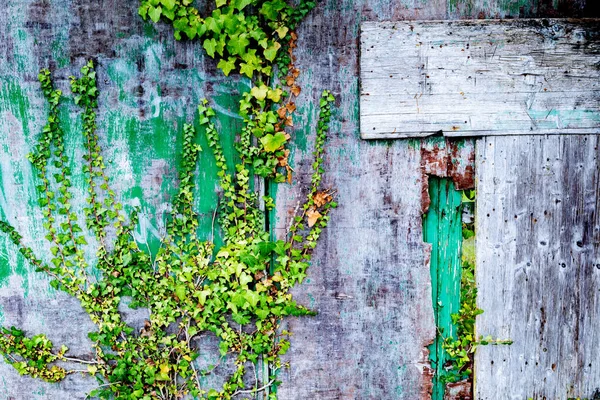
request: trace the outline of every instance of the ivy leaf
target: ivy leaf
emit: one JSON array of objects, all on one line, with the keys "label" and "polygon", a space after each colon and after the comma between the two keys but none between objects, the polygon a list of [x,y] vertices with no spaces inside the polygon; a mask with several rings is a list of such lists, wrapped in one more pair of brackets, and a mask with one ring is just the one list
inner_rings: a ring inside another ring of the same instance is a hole
[{"label": "ivy leaf", "polygon": [[282,26],[275,30],[275,31],[279,36],[280,39],[283,39],[286,35],[288,33],[289,29],[287,26]]},{"label": "ivy leaf", "polygon": [[219,34],[221,31],[221,29],[216,19],[212,17],[209,17],[205,19],[205,24],[208,30],[215,32],[213,33]]},{"label": "ivy leaf", "polygon": [[251,79],[254,72],[256,69],[251,63],[241,63],[240,66],[240,73],[242,74],[244,74]]},{"label": "ivy leaf", "polygon": [[232,315],[231,316],[234,321],[239,324],[242,325],[248,324],[250,322],[250,318],[249,317],[244,315],[245,314],[237,313],[232,313]]},{"label": "ivy leaf", "polygon": [[221,69],[226,77],[227,76],[228,76],[231,71],[235,69],[235,63],[236,59],[233,57],[229,57],[227,61],[225,59],[221,59],[217,65],[217,67]]},{"label": "ivy leaf", "polygon": [[252,290],[247,290],[244,296],[248,303],[254,308],[255,308],[258,303],[260,299],[260,297],[259,293]]},{"label": "ivy leaf", "polygon": [[205,39],[203,43],[203,46],[207,53],[211,58],[214,58],[216,48],[217,44],[216,40],[213,38],[209,38],[211,39]]},{"label": "ivy leaf", "polygon": [[253,278],[249,275],[243,272],[240,275],[240,284],[243,286],[253,281]]},{"label": "ivy leaf", "polygon": [[273,45],[264,50],[264,54],[266,59],[270,61],[272,61],[276,58],[278,50],[281,48],[281,44],[278,42],[274,42]]},{"label": "ivy leaf", "polygon": [[280,0],[272,0],[274,1],[265,2],[261,8],[260,13],[267,19],[273,21],[277,20],[279,16],[279,12],[288,5],[284,1]]},{"label": "ivy leaf", "polygon": [[266,97],[268,92],[268,87],[264,84],[259,87],[254,87],[251,89],[250,94],[258,100],[260,101],[264,101]]},{"label": "ivy leaf", "polygon": [[310,208],[306,213],[309,227],[313,227],[321,216],[322,216],[319,212],[313,208]]},{"label": "ivy leaf", "polygon": [[177,30],[184,31],[190,26],[189,23],[190,22],[188,18],[186,17],[180,17],[182,18],[178,18],[173,21],[173,27]]},{"label": "ivy leaf", "polygon": [[228,0],[216,0],[216,7],[218,8],[223,6],[226,5],[227,1]]},{"label": "ivy leaf", "polygon": [[160,370],[156,377],[156,380],[163,381],[169,381],[170,379],[169,375],[170,367],[168,364],[161,364],[160,366]]},{"label": "ivy leaf", "polygon": [[253,0],[236,0],[235,3],[235,8],[241,11],[244,8],[249,5],[253,3]]},{"label": "ivy leaf", "polygon": [[195,295],[198,299],[200,305],[204,305],[208,296],[211,294],[210,290],[204,290],[196,293]]},{"label": "ivy leaf", "polygon": [[132,254],[129,252],[128,252],[124,254],[122,258],[123,266],[127,266],[132,260]]},{"label": "ivy leaf", "polygon": [[177,297],[178,297],[180,301],[184,301],[187,297],[186,289],[185,285],[177,285],[175,289],[175,293]]},{"label": "ivy leaf", "polygon": [[145,20],[146,20],[148,12],[149,6],[148,4],[143,4],[139,7],[138,12],[138,14]]},{"label": "ivy leaf", "polygon": [[175,17],[175,13],[173,9],[170,10],[166,8],[162,9],[162,15],[170,20],[173,20]]},{"label": "ivy leaf", "polygon": [[275,103],[279,103],[281,99],[281,96],[283,92],[282,89],[278,88],[276,89],[272,89],[268,91],[267,98],[271,100]]},{"label": "ivy leaf", "polygon": [[276,135],[268,134],[261,138],[260,140],[263,145],[264,149],[268,152],[274,152],[282,146],[287,140],[285,134],[281,132],[278,132],[274,134]]},{"label": "ivy leaf", "polygon": [[270,310],[267,308],[263,309],[259,309],[255,311],[255,313],[259,319],[263,320],[267,318],[270,313]]},{"label": "ivy leaf", "polygon": [[162,11],[162,10],[161,6],[155,7],[150,6],[148,10],[148,14],[153,22],[156,23],[159,21]]},{"label": "ivy leaf", "polygon": [[172,10],[175,6],[175,0],[161,0],[162,5],[163,5],[167,8],[165,9]]},{"label": "ivy leaf", "polygon": [[227,49],[231,55],[242,55],[246,53],[246,49],[250,42],[247,38],[247,35],[242,33],[242,34],[230,36],[229,40],[227,43]]}]

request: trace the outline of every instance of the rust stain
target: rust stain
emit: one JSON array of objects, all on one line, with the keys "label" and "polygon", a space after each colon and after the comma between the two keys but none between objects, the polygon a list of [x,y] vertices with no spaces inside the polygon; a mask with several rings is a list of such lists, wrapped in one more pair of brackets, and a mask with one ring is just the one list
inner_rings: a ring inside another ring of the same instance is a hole
[{"label": "rust stain", "polygon": [[424,345],[422,348],[421,359],[419,363],[421,367],[422,371],[422,381],[420,395],[420,399],[425,400],[429,400],[432,398],[433,388],[433,383],[434,371],[431,367],[429,359],[429,353],[430,355],[429,347],[433,342],[433,340]]},{"label": "rust stain", "polygon": [[423,174],[422,180],[421,195],[421,210],[422,214],[426,214],[429,208],[431,202],[429,194],[429,182],[428,175],[424,173]]},{"label": "rust stain", "polygon": [[436,142],[422,141],[421,148],[421,163],[422,179],[421,202],[422,213],[426,213],[430,204],[428,178],[430,175],[444,178],[447,177],[451,178],[454,183],[457,190],[473,189],[475,185],[475,155],[474,142],[470,139],[461,139],[445,138],[444,141]]},{"label": "rust stain", "polygon": [[473,399],[471,382],[468,380],[464,380],[456,382],[446,384],[446,389],[444,397],[444,400],[471,400]]},{"label": "rust stain", "polygon": [[449,150],[450,159],[448,165],[448,174],[455,184],[457,190],[462,190],[473,189],[475,186],[475,147],[472,139],[467,139],[462,141],[447,139],[446,143]]}]

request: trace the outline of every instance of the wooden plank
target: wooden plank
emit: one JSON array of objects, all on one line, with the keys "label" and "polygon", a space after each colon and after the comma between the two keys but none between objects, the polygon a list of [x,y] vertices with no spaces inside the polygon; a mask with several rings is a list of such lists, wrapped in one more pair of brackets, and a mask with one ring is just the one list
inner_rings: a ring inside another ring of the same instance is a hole
[{"label": "wooden plank", "polygon": [[514,135],[523,134],[600,134],[600,19],[569,20],[553,19],[530,20],[366,22],[361,26],[360,119],[361,138],[368,139],[422,137],[441,132],[449,136]]},{"label": "wooden plank", "polygon": [[479,347],[475,359],[476,399],[542,399],[595,398],[600,392],[600,330],[598,326],[600,315],[600,183],[599,137],[595,136],[523,136],[519,137],[490,137],[477,141],[477,225],[476,276],[479,289],[478,304],[485,311],[477,320],[478,334],[513,340],[513,345]]},{"label": "wooden plank", "polygon": [[[431,303],[431,279],[428,264],[429,246],[422,242],[420,188],[421,190],[420,148],[410,148],[408,143],[395,142],[391,146],[360,143],[351,135],[338,136],[334,133],[327,150],[326,175],[327,185],[336,188],[340,206],[332,212],[331,222],[321,239],[306,282],[294,290],[296,299],[318,311],[315,318],[288,319],[286,324],[294,334],[290,351],[286,358],[291,367],[281,373],[283,384],[278,390],[281,399],[321,399],[325,400],[386,398],[411,399],[428,398],[431,379],[427,346],[435,339],[435,328]],[[276,233],[281,236],[286,230],[297,207],[301,192],[280,187],[277,196],[278,205]],[[402,175],[402,184],[397,180]]]},{"label": "wooden plank", "polygon": [[307,97],[301,96],[297,102],[303,123],[310,121],[308,129],[296,131],[294,158],[295,182],[292,186],[281,185],[277,192],[276,234],[283,235],[299,205],[311,170],[313,129],[317,111],[311,104],[323,88],[330,88],[337,97],[331,132],[326,145],[325,185],[336,190],[339,207],[332,212],[330,224],[324,232],[308,272],[308,280],[294,291],[297,300],[319,311],[315,318],[289,319],[286,324],[294,333],[286,360],[290,362],[290,368],[281,371],[282,385],[277,389],[281,400],[304,399],[337,400],[372,399],[398,399],[413,400],[430,398],[431,382],[427,347],[435,337],[428,255],[430,246],[423,243],[421,208],[422,178],[420,144],[407,142],[373,143],[362,141],[358,133],[358,34],[361,18],[397,18],[401,15],[426,18],[441,18],[445,12],[444,1],[432,0],[410,9],[398,1],[346,1],[330,0],[322,3],[299,29],[299,47],[296,54],[300,71],[299,83]]},{"label": "wooden plank", "polygon": [[452,337],[456,339],[456,329],[452,320],[452,314],[458,313],[460,308],[460,294],[462,267],[461,255],[462,241],[462,211],[461,192],[456,190],[451,179],[445,178],[429,177],[429,191],[431,202],[429,209],[423,220],[423,238],[426,243],[431,243],[430,269],[432,290],[432,300],[437,330],[436,340],[431,347],[431,366],[434,372],[432,400],[444,400],[445,385],[441,378],[446,374],[445,365],[449,358],[448,354],[442,347],[445,338]]}]

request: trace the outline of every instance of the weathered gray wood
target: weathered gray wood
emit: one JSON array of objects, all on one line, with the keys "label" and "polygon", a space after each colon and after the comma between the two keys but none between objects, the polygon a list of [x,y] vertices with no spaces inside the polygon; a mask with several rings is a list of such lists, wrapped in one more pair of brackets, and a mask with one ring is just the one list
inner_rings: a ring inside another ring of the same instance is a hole
[{"label": "weathered gray wood", "polygon": [[[303,93],[298,102],[298,118],[315,125],[314,103],[323,88],[331,88],[339,98],[328,150],[326,181],[337,190],[340,208],[334,211],[332,223],[317,251],[308,281],[295,291],[299,300],[321,312],[317,317],[289,321],[292,332],[289,370],[281,370],[282,385],[278,390],[280,400],[329,399],[427,399],[427,377],[422,345],[432,338],[427,280],[412,285],[413,276],[424,278],[427,247],[421,244],[420,187],[418,171],[421,165],[420,144],[373,145],[359,140],[358,114],[358,36],[360,21],[572,15],[581,15],[596,6],[594,0],[560,0],[556,2],[489,0],[323,0],[300,27],[297,54]],[[206,96],[216,101],[219,115],[232,115],[236,99],[228,100],[238,89],[225,83],[197,43],[173,41],[171,29],[165,24],[144,26],[136,14],[137,0],[0,0],[0,76],[18,81],[27,100],[1,98],[8,112],[0,116],[2,187],[12,219],[37,251],[42,248],[40,215],[22,209],[34,192],[25,157],[44,122],[45,110],[36,82],[37,69],[49,64],[59,69],[59,84],[68,91],[66,76],[74,74],[86,57],[97,57],[101,79],[101,138],[110,144],[106,158],[110,175],[119,177],[118,194],[127,201],[141,193],[143,210],[140,233],[142,241],[155,238],[157,225],[169,199],[165,194],[175,183],[174,163],[177,144],[172,139],[184,120],[191,119],[198,100]],[[0,251],[9,251],[10,265],[18,265],[0,290],[1,322],[26,327],[31,333],[46,332],[57,343],[68,343],[77,355],[84,356],[89,347],[86,336],[89,320],[76,303],[51,291],[44,278],[17,261],[18,256],[4,238],[0,243]],[[0,361],[0,400],[83,399],[96,382],[74,375],[61,385],[47,384],[24,376]],[[278,190],[279,228],[285,226],[284,219],[294,208],[305,181]],[[297,178],[309,176],[311,145],[298,140],[293,162]],[[174,124],[151,126],[148,122],[161,113]],[[148,141],[163,139],[163,151],[157,155]],[[380,184],[380,192],[371,194],[366,190],[373,178]],[[214,187],[201,196],[213,195]]]},{"label": "weathered gray wood", "polygon": [[492,137],[478,140],[476,166],[478,187],[476,216],[478,305],[486,311],[477,320],[478,334],[513,340],[513,345],[479,347],[475,358],[476,399],[535,399],[595,398],[600,392],[600,214],[600,179],[599,138],[595,136],[516,137]]},{"label": "weathered gray wood", "polygon": [[[308,17],[299,30],[299,46],[296,53],[300,70],[300,86],[314,98],[325,88],[330,88],[337,98],[331,131],[326,147],[325,185],[336,190],[339,207],[331,212],[331,223],[323,233],[306,282],[294,290],[297,300],[319,311],[316,317],[288,320],[287,325],[294,333],[286,360],[291,366],[280,373],[283,383],[277,391],[282,400],[299,399],[339,400],[398,399],[414,400],[430,398],[431,375],[426,347],[435,338],[428,260],[429,245],[423,244],[421,209],[422,174],[420,145],[397,141],[389,144],[363,142],[358,135],[358,29],[363,17],[375,19],[406,18],[443,18],[445,7],[439,0],[420,3],[420,8],[406,8],[401,2],[375,1],[342,2],[330,0]],[[295,178],[300,180],[292,186],[281,185],[277,192],[276,234],[282,235],[288,226],[310,176],[312,157],[313,130],[297,132],[294,160]],[[317,110],[308,104],[310,97],[299,97],[301,119],[314,128]],[[308,135],[308,144],[303,144],[299,139]]]},{"label": "weathered gray wood", "polygon": [[441,131],[448,136],[516,135],[521,134],[600,134],[600,20],[573,20],[545,19],[536,20],[430,21],[363,23],[361,33],[361,75],[360,118],[361,136],[365,139],[374,139],[428,136]]}]

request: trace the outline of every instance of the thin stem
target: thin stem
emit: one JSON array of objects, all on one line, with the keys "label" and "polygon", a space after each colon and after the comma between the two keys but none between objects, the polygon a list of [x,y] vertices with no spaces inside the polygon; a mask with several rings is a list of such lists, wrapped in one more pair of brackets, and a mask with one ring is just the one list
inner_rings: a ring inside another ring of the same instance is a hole
[{"label": "thin stem", "polygon": [[91,361],[79,359],[77,358],[63,356],[59,359],[65,361],[70,361],[79,363],[84,364],[96,365],[99,364],[97,361]]},{"label": "thin stem", "polygon": [[267,390],[275,381],[275,379],[273,379],[263,386],[259,388],[253,389],[237,390],[237,391],[233,393],[232,397],[233,397],[239,394],[249,394],[256,393]]}]

